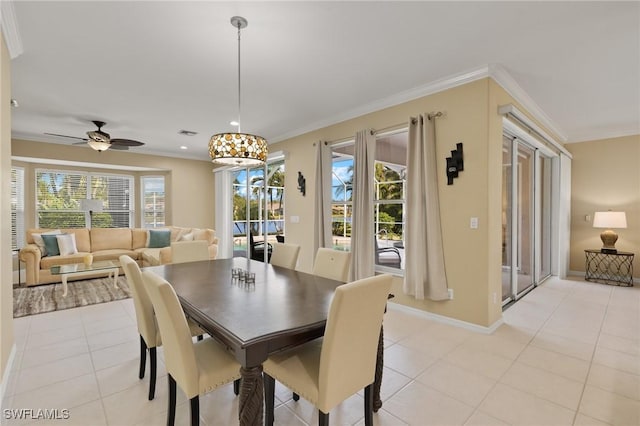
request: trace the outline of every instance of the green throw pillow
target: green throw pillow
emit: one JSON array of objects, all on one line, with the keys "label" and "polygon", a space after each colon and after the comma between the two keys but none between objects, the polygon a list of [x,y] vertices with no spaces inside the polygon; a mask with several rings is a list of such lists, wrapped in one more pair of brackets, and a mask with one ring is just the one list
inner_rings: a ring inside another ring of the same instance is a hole
[{"label": "green throw pillow", "polygon": [[46,250],[47,256],[55,256],[60,255],[59,247],[57,239],[57,235],[47,235],[43,234],[42,237]]},{"label": "green throw pillow", "polygon": [[171,230],[149,230],[149,241],[148,248],[161,248],[170,246]]}]

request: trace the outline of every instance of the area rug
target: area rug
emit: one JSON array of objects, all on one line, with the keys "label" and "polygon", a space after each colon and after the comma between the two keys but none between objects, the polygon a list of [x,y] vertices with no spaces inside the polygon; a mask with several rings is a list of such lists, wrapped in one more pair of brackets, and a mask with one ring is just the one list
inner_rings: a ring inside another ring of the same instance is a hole
[{"label": "area rug", "polygon": [[124,276],[118,276],[118,288],[114,288],[113,278],[101,278],[68,282],[68,293],[66,297],[62,297],[63,287],[61,283],[43,285],[28,287],[21,287],[13,289],[14,313],[14,318],[67,309],[119,300],[131,297],[131,293]]}]

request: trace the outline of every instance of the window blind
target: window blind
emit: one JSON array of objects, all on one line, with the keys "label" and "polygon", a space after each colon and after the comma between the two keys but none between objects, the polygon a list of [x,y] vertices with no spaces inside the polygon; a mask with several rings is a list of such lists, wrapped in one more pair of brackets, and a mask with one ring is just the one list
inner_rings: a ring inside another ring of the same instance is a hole
[{"label": "window blind", "polygon": [[[78,172],[37,169],[36,174],[36,213],[37,221],[36,226],[43,228],[64,228],[101,227],[105,228],[116,227],[130,227],[133,223],[133,177],[124,175],[91,174],[84,172]],[[80,201],[86,199],[102,200],[102,211],[86,212],[82,209]]]},{"label": "window blind", "polygon": [[24,246],[25,235],[24,216],[24,168],[13,167],[11,170],[11,240],[12,250],[17,250]]},{"label": "window blind", "polygon": [[142,178],[142,192],[143,214],[142,221],[143,227],[150,228],[160,227],[164,226],[166,221],[165,216],[165,180],[163,176],[146,176]]}]

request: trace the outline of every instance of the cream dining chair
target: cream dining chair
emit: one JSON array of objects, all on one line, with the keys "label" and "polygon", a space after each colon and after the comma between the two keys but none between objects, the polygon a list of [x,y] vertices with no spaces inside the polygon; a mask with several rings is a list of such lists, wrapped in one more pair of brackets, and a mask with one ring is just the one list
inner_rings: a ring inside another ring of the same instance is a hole
[{"label": "cream dining chair", "polygon": [[[143,379],[147,363],[147,351],[149,351],[149,400],[153,399],[155,395],[156,385],[157,361],[156,348],[162,345],[162,341],[149,295],[143,284],[140,268],[135,260],[126,255],[120,256],[120,264],[123,270],[133,297],[133,303],[136,313],[136,320],[138,324],[138,332],[140,335],[140,371],[137,378]],[[194,321],[189,321],[189,330],[192,336],[198,336],[198,339],[202,340],[202,335],[206,333]]]},{"label": "cream dining chair", "polygon": [[[150,361],[150,375],[149,394],[148,399],[151,400],[155,397],[155,391],[157,367],[157,359],[156,348],[162,345],[162,340],[158,328],[152,304],[148,294],[142,281],[141,271],[137,263],[130,257],[126,255],[122,255],[119,259],[121,265],[124,271],[127,282],[132,293],[136,315],[137,325],[140,338],[140,355],[139,378],[144,378],[146,366],[146,356],[148,350]],[[188,323],[190,334],[201,339],[205,331],[198,327],[196,323],[189,321]]]},{"label": "cream dining chair", "polygon": [[210,258],[208,246],[208,242],[204,240],[197,240],[193,241],[180,241],[171,243],[171,253],[172,263],[181,263],[205,260],[209,260]]},{"label": "cream dining chair", "polygon": [[[319,248],[315,257],[312,274],[343,282],[347,282],[349,279],[351,252],[337,250],[326,248]],[[299,401],[299,395],[294,392],[292,397],[294,401]]]},{"label": "cream dining chair", "polygon": [[383,316],[392,280],[391,275],[385,274],[359,280],[337,287],[329,309],[324,337],[271,356],[263,363],[264,376],[266,425],[272,425],[274,421],[274,399],[275,379],[313,404],[319,411],[319,425],[324,426],[329,425],[329,412],[343,401],[364,388],[365,392],[365,426],[372,426],[373,416],[373,385],[375,374],[378,343]]},{"label": "cream dining chair", "polygon": [[335,280],[345,282],[349,280],[350,263],[351,257],[351,252],[345,251],[335,250],[327,248],[319,248],[316,254],[313,267],[312,274]]},{"label": "cream dining chair", "polygon": [[300,246],[296,244],[286,243],[276,243],[271,245],[273,246],[270,262],[272,265],[279,266],[290,269],[295,269],[300,249]]},{"label": "cream dining chair", "polygon": [[165,363],[168,377],[169,393],[167,419],[167,425],[172,426],[175,422],[176,400],[176,384],[181,388],[190,401],[191,421],[192,426],[199,425],[199,395],[212,391],[217,388],[240,379],[240,365],[226,349],[211,338],[205,339],[194,343],[191,337],[187,321],[176,294],[173,288],[167,281],[150,271],[143,271],[142,277],[153,305],[160,331],[163,337]]}]

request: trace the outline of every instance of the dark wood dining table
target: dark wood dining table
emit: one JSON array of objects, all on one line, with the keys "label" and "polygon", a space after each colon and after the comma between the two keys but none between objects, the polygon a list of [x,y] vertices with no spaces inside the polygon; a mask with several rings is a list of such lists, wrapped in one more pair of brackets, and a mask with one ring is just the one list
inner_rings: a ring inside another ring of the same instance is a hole
[{"label": "dark wood dining table", "polygon": [[[241,365],[240,372],[242,377],[240,389],[239,420],[240,425],[263,425],[263,395],[262,364],[270,354],[323,336],[328,312],[335,289],[341,282],[244,258],[238,258],[171,264],[147,268],[170,282],[175,290],[186,315],[195,321],[212,336],[231,351]],[[255,283],[248,283],[232,277],[232,268],[240,268],[255,274]]]}]

